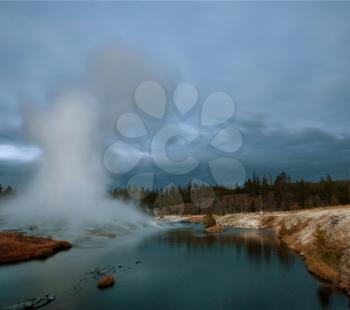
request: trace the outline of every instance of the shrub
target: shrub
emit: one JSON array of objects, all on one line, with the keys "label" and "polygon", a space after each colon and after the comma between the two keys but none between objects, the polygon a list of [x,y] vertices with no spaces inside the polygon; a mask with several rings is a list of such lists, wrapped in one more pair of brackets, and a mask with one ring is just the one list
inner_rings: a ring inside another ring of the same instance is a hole
[{"label": "shrub", "polygon": [[316,253],[324,262],[333,267],[338,268],[340,261],[344,248],[344,243],[341,239],[335,238],[331,241],[328,237],[326,231],[322,229],[320,224],[317,224],[316,228],[313,234],[313,244],[315,248]]},{"label": "shrub", "polygon": [[313,234],[313,243],[316,249],[318,249],[320,253],[323,252],[325,246],[326,240],[327,242],[326,235],[326,231],[323,229],[322,229],[320,224],[318,224],[317,223],[316,228]]},{"label": "shrub", "polygon": [[207,228],[214,226],[216,226],[216,221],[212,214],[209,213],[209,214],[204,215],[203,220],[203,225]]},{"label": "shrub", "polygon": [[283,238],[284,237],[288,235],[289,233],[288,228],[287,230],[286,226],[284,219],[281,223],[281,224],[280,228],[278,232],[279,236]]}]

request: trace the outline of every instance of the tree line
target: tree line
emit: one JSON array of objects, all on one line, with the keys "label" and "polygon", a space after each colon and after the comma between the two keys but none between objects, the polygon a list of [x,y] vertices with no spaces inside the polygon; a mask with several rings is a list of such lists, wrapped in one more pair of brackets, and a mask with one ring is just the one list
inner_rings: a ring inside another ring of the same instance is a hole
[{"label": "tree line", "polygon": [[14,193],[15,191],[15,189],[11,186],[10,185],[5,188],[0,184],[0,198],[3,197],[9,196],[10,195]]},{"label": "tree line", "polygon": [[186,204],[187,213],[195,214],[204,212],[199,205],[211,200],[211,211],[215,213],[250,212],[254,212],[262,210],[275,211],[284,211],[335,205],[344,205],[350,203],[350,181],[346,180],[333,180],[331,176],[327,175],[323,177],[317,182],[304,181],[303,179],[292,181],[291,177],[286,172],[282,172],[273,178],[270,176],[260,176],[256,174],[246,180],[242,186],[236,185],[231,188],[223,186],[194,185],[190,184],[183,186],[173,186],[162,189],[151,190],[143,188],[114,188],[110,193],[115,197],[126,200],[131,199],[135,192],[140,199],[140,205],[148,209],[167,208],[169,213],[177,213],[177,211],[172,212],[171,208],[182,203]]}]

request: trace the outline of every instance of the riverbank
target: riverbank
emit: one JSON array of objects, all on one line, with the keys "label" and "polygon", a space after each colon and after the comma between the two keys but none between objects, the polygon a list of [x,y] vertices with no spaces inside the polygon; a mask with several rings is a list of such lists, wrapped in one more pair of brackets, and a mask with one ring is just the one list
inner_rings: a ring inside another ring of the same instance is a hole
[{"label": "riverbank", "polygon": [[22,233],[12,232],[0,232],[0,264],[14,263],[18,262],[27,261],[33,259],[44,259],[55,254],[60,251],[67,250],[71,248],[71,244],[67,241],[55,240],[48,238],[29,236]]},{"label": "riverbank", "polygon": [[[267,229],[271,229],[276,232],[282,241],[301,255],[304,259],[307,269],[313,274],[325,280],[346,291],[350,297],[350,206],[342,206],[340,207],[335,207],[312,209],[297,211],[254,213],[241,213],[224,215],[215,217],[217,224],[226,227],[256,228]],[[194,216],[165,216],[165,220],[176,221],[202,222],[202,215]]]}]

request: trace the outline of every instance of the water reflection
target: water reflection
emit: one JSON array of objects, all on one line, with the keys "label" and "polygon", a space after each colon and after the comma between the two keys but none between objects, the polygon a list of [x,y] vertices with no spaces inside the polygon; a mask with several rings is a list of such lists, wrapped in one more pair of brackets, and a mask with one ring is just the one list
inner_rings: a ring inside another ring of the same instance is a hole
[{"label": "water reflection", "polygon": [[[321,283],[318,288],[317,292],[317,296],[321,307],[323,309],[330,309],[332,296],[335,295],[341,296],[345,293],[342,291],[332,286],[327,283]],[[349,309],[350,307],[350,302],[349,304]]]},{"label": "water reflection", "polygon": [[[206,234],[200,225],[186,225],[170,230],[153,232],[147,235],[116,239],[102,245],[92,242],[83,246],[75,247],[70,251],[55,256],[43,262],[31,262],[0,268],[0,304],[7,305],[49,292],[58,294],[58,300],[46,308],[54,310],[59,308],[67,310],[82,309],[150,309],[200,309],[204,310],[219,309],[291,309],[347,309],[347,299],[344,293],[317,281],[307,272],[301,259],[286,247],[271,233],[262,230],[234,229],[215,235]],[[100,265],[123,265],[116,273],[117,282],[114,288],[103,292],[96,289],[95,281],[86,280],[81,284],[82,290],[75,290],[76,283],[93,267]],[[143,261],[136,265],[135,261]]]},{"label": "water reflection", "polygon": [[[278,239],[274,233],[262,230],[250,229],[232,229],[220,234],[206,234],[201,226],[195,225],[186,228],[173,230],[157,236],[157,244],[167,248],[186,248],[188,252],[201,251],[229,251],[234,252],[237,257],[241,258],[248,259],[251,264],[258,267],[264,267],[271,266],[273,269],[277,264],[287,271],[291,270],[296,261],[301,259]],[[324,309],[328,309],[332,308],[332,296],[345,296],[343,292],[330,285],[325,285],[321,281],[316,292],[320,308]],[[143,246],[154,244],[154,238],[144,240]]]},{"label": "water reflection", "polygon": [[257,265],[275,263],[274,260],[276,258],[280,264],[287,268],[294,264],[296,257],[274,234],[266,231],[251,229],[233,229],[220,234],[209,234],[203,233],[202,229],[195,226],[194,228],[187,228],[170,231],[158,237],[162,244],[167,247],[186,247],[188,251],[193,251],[200,250],[204,248],[208,249],[235,251],[237,255],[245,255],[253,263]]},{"label": "water reflection", "polygon": [[317,294],[318,298],[323,309],[327,309],[330,304],[330,298],[333,292],[332,291],[329,287],[324,286],[320,285],[318,289]]}]

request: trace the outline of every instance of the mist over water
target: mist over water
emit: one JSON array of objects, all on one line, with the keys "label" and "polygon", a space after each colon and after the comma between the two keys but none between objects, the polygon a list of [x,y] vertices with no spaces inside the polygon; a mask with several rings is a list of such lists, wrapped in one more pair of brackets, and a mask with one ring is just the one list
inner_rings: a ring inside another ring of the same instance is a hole
[{"label": "mist over water", "polygon": [[55,228],[79,232],[92,227],[122,230],[134,229],[141,226],[152,225],[153,221],[132,205],[111,198],[107,192],[107,179],[104,173],[101,159],[103,148],[103,144],[98,124],[101,116],[100,109],[91,96],[80,92],[72,92],[63,95],[46,110],[42,111],[32,108],[24,113],[25,129],[33,143],[39,144],[43,152],[40,170],[37,175],[24,192],[18,195],[3,208],[1,217],[16,227],[25,228],[31,226],[36,226],[40,229]]},{"label": "mist over water", "polygon": [[98,228],[107,230],[128,231],[155,225],[155,221],[141,212],[136,205],[113,199],[107,192],[110,180],[102,163],[102,155],[107,143],[115,142],[115,122],[119,115],[133,109],[133,92],[140,83],[146,80],[157,80],[166,85],[170,82],[162,70],[144,55],[135,52],[120,42],[113,41],[100,47],[86,59],[85,70],[76,82],[70,83],[61,89],[60,84],[47,91],[52,94],[62,94],[53,100],[48,99],[44,107],[22,103],[23,132],[30,142],[41,147],[42,152],[39,170],[29,184],[9,201],[0,205],[0,220],[5,221],[7,227],[24,229],[36,226],[40,231],[53,230],[53,236],[57,229],[77,233],[85,232],[89,228]]}]

